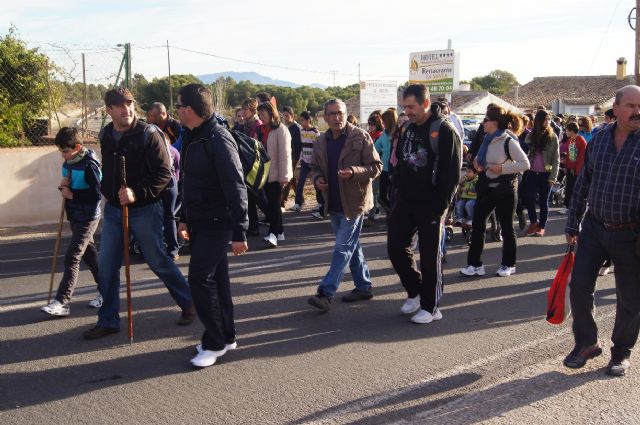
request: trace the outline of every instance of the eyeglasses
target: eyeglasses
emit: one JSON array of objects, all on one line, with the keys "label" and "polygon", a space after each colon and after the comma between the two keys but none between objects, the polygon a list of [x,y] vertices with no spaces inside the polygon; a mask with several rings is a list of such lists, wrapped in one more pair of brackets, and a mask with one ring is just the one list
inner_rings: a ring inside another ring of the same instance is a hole
[{"label": "eyeglasses", "polygon": [[180,104],[181,103],[177,103],[174,105],[176,109],[184,108],[188,107],[188,105]]},{"label": "eyeglasses", "polygon": [[327,116],[329,117],[336,116],[344,116],[344,112],[342,111],[339,111],[335,112],[327,112]]}]

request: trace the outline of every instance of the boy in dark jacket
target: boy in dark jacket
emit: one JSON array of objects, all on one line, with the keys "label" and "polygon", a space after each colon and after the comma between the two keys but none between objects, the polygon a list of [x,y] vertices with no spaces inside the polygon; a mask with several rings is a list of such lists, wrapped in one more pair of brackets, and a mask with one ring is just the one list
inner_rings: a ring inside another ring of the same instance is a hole
[{"label": "boy in dark jacket", "polygon": [[[94,151],[83,146],[83,142],[76,128],[62,127],[56,136],[55,143],[58,147],[64,160],[62,171],[63,178],[58,188],[65,201],[66,214],[71,226],[72,237],[65,256],[65,270],[54,300],[48,305],[41,307],[42,311],[53,316],[67,316],[71,313],[69,305],[77,280],[81,258],[87,264],[97,284],[98,280],[98,254],[93,239],[93,235],[98,226],[100,215],[100,182],[101,178],[100,163]],[[90,302],[90,307],[99,308],[102,303],[102,299],[100,295]]]}]

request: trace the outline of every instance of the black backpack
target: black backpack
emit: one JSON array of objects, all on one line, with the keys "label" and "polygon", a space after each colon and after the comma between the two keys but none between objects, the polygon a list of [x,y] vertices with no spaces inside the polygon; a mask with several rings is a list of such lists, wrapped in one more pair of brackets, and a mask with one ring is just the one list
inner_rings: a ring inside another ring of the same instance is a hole
[{"label": "black backpack", "polygon": [[[240,160],[243,170],[244,180],[248,191],[250,191],[255,194],[261,190],[267,181],[270,168],[270,158],[261,142],[248,136],[241,132],[235,130],[227,129],[235,141],[238,151]],[[205,151],[210,155],[209,144],[205,142]]]}]

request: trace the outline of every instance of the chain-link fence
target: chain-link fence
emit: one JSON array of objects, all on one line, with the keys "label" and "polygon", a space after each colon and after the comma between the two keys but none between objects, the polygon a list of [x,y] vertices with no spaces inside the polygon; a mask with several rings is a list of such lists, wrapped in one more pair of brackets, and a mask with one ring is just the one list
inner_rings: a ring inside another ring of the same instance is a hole
[{"label": "chain-link fence", "polygon": [[52,143],[53,137],[62,126],[80,127],[87,142],[95,139],[106,118],[102,100],[105,92],[115,84],[123,62],[124,46],[99,46],[83,44],[59,44],[22,41],[10,35],[0,40],[0,147]]}]

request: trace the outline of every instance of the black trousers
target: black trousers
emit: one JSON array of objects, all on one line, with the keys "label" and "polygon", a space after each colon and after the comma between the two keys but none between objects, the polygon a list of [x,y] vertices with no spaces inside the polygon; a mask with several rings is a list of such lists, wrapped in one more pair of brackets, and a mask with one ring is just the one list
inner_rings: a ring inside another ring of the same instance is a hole
[{"label": "black trousers", "polygon": [[610,258],[615,265],[614,272],[616,287],[616,317],[611,339],[613,343],[612,352],[624,356],[629,356],[637,340],[640,327],[640,258],[635,253],[635,245],[640,229],[631,230],[610,231],[588,214],[582,222],[575,262],[571,277],[570,288],[570,297],[573,320],[572,326],[576,345],[591,345],[596,343],[598,330],[594,317],[594,294],[599,270],[604,261]]},{"label": "black trousers", "polygon": [[[388,225],[388,254],[394,268],[410,299],[420,294],[421,308],[432,313],[438,305],[443,293],[441,262],[442,255],[441,240],[442,236],[441,229],[442,217],[430,217],[428,205],[413,204],[398,200],[390,213]],[[419,238],[420,270],[418,272],[411,245],[411,240],[417,230]]]},{"label": "black trousers", "polygon": [[283,227],[281,205],[280,205],[282,189],[279,182],[269,182],[265,184],[264,189],[267,199],[267,217],[270,224],[269,229],[269,233],[272,233],[277,236],[283,232]]},{"label": "black trousers", "polygon": [[577,179],[577,175],[576,175],[574,170],[570,169],[567,169],[565,177],[564,201],[565,208],[569,208],[572,194],[575,183]]},{"label": "black trousers", "polygon": [[201,341],[203,349],[217,351],[223,349],[225,345],[234,342],[236,334],[233,313],[233,303],[231,293],[227,255],[228,243],[231,237],[231,231],[217,229],[210,223],[196,223],[189,226],[191,254],[189,266],[188,281],[195,306],[199,317],[205,328]]},{"label": "black trousers", "polygon": [[494,209],[498,221],[501,227],[501,233],[503,240],[502,261],[502,265],[511,267],[515,266],[516,260],[516,236],[513,224],[513,219],[517,198],[517,185],[504,182],[495,188],[488,187],[484,193],[478,193],[476,204],[474,208],[471,245],[468,254],[467,264],[477,267],[482,266],[481,255],[484,248],[487,220],[489,216]]}]

